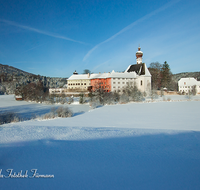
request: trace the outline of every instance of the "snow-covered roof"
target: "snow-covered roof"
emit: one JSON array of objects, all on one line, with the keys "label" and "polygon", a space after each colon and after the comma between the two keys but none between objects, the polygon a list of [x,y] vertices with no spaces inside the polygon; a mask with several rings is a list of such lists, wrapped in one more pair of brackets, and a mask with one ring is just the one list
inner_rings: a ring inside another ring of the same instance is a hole
[{"label": "snow-covered roof", "polygon": [[137,74],[134,72],[126,73],[128,72],[121,73],[115,72],[111,72],[111,78],[136,78]]},{"label": "snow-covered roof", "polygon": [[87,74],[74,74],[67,79],[68,80],[81,80],[90,79],[89,75]]},{"label": "snow-covered roof", "polygon": [[110,73],[99,73],[97,74],[92,74],[90,75],[90,79],[103,78],[110,78]]},{"label": "snow-covered roof", "polygon": [[90,79],[103,78],[136,78],[137,74],[135,72],[127,73],[123,73],[115,72],[114,70],[110,73],[106,73],[92,74],[91,75]]},{"label": "snow-covered roof", "polygon": [[178,82],[179,86],[184,85],[190,86],[195,85],[200,85],[200,81],[197,81],[195,78],[191,77],[189,78],[181,78]]},{"label": "snow-covered roof", "polygon": [[80,80],[89,79],[106,78],[135,78],[139,75],[147,76],[151,76],[151,75],[145,63],[141,63],[143,64],[139,64],[129,65],[129,67],[125,70],[127,71],[120,73],[122,72],[115,72],[114,70],[110,73],[95,73],[90,75],[88,74],[73,74],[70,78],[69,76],[68,80]]},{"label": "snow-covered roof", "polygon": [[146,65],[147,64],[143,64],[145,65],[145,76],[151,76],[151,75]]}]

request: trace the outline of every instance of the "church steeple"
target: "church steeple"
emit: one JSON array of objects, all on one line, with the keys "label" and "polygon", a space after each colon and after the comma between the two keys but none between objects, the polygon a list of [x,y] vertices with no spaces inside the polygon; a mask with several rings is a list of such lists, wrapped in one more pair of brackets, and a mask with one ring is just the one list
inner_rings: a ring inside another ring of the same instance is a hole
[{"label": "church steeple", "polygon": [[138,50],[136,53],[136,60],[137,64],[141,64],[142,63],[142,59],[143,53],[141,50],[140,46],[139,45]]}]

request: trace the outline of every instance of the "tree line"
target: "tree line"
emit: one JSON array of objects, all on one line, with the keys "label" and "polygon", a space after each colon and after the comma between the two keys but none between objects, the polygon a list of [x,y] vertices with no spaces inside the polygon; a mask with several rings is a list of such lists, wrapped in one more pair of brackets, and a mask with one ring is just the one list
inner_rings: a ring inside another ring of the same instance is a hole
[{"label": "tree line", "polygon": [[170,69],[170,67],[169,65],[165,60],[164,64],[160,64],[159,62],[152,62],[148,68],[152,76],[151,81],[151,88],[154,90],[160,90],[164,88],[167,88],[167,90],[177,90],[177,85],[173,80],[173,75]]}]

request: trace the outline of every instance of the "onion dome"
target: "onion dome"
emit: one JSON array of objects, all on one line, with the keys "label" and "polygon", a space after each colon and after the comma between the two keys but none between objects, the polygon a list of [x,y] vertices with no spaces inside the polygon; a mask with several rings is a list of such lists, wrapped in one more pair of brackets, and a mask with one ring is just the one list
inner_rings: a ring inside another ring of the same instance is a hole
[{"label": "onion dome", "polygon": [[139,58],[143,56],[143,52],[142,52],[140,47],[138,47],[138,51],[136,53],[136,58]]}]

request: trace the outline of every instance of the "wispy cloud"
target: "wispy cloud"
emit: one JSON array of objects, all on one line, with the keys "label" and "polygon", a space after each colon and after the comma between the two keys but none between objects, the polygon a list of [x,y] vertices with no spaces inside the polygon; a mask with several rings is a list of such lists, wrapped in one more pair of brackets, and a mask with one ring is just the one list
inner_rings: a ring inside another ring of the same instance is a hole
[{"label": "wispy cloud", "polygon": [[3,22],[9,25],[16,26],[14,27],[22,28],[22,29],[34,32],[45,35],[50,36],[52,37],[61,39],[74,42],[82,44],[86,44],[86,43],[79,41],[63,36],[59,35],[60,34],[56,34],[49,32],[45,31],[31,27],[19,24],[15,22],[3,19],[0,19],[0,22]]},{"label": "wispy cloud", "polygon": [[173,0],[163,6],[152,12],[139,19],[135,21],[118,32],[106,40],[100,43],[95,46],[90,50],[89,49],[88,53],[84,56],[83,61],[87,60],[89,57],[93,52],[94,51],[100,46],[103,44],[108,42],[112,40],[121,34],[132,28],[139,23],[146,20],[155,15],[167,9],[173,5],[177,3],[182,0]]},{"label": "wispy cloud", "polygon": [[91,70],[94,71],[98,68],[103,65],[108,64],[108,63],[111,59],[108,60],[98,65]]},{"label": "wispy cloud", "polygon": [[30,51],[39,47],[45,44],[40,44],[40,45],[32,47],[32,48],[25,50],[27,51],[21,52],[24,53]]}]

